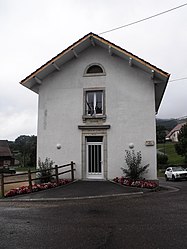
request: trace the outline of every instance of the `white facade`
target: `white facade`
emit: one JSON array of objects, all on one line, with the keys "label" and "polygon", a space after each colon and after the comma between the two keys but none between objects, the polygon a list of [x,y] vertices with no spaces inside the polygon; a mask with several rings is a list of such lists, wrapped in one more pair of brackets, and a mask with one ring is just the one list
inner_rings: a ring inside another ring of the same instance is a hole
[{"label": "white facade", "polygon": [[170,137],[171,141],[174,142],[178,142],[178,137],[179,131],[174,131]]},{"label": "white facade", "polygon": [[[78,56],[69,60],[58,70],[54,71],[49,74],[37,84],[37,91],[39,95],[38,124],[38,137],[37,154],[43,161],[47,156],[57,164],[60,165],[74,161],[76,170],[75,175],[75,179],[112,179],[117,176],[121,176],[122,172],[121,167],[125,167],[125,150],[129,150],[129,144],[133,142],[135,151],[142,151],[142,165],[149,164],[149,171],[144,177],[148,179],[157,179],[156,164],[156,139],[155,116],[155,84],[149,73],[139,67],[129,65],[129,61],[111,53],[102,47],[93,44],[81,52]],[[102,93],[103,107],[104,111],[103,115],[89,115],[85,116],[85,109],[88,104],[86,98],[87,91],[98,91],[99,89]],[[95,74],[85,75],[85,71],[91,65],[100,65],[103,69],[103,74]],[[61,144],[61,148],[57,150],[57,144]]]}]

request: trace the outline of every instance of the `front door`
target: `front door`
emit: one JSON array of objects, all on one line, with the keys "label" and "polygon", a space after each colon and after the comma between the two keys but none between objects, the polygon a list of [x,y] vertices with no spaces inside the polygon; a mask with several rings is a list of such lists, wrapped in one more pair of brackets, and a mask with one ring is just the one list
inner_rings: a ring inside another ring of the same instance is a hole
[{"label": "front door", "polygon": [[104,175],[103,174],[103,140],[102,142],[103,137],[97,136],[99,137],[95,137],[91,136],[92,137],[87,137],[86,146],[86,160],[87,178],[90,179],[103,179]]}]

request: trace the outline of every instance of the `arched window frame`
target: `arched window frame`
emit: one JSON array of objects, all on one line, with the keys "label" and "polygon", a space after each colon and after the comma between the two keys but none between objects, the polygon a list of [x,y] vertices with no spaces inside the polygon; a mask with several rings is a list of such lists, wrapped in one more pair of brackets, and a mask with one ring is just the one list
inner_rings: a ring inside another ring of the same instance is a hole
[{"label": "arched window frame", "polygon": [[[100,76],[105,76],[106,74],[104,67],[99,63],[92,63],[90,64],[85,68],[83,76],[87,77]],[[104,72],[100,73],[87,73],[88,69],[92,66],[99,66],[102,70]]]}]

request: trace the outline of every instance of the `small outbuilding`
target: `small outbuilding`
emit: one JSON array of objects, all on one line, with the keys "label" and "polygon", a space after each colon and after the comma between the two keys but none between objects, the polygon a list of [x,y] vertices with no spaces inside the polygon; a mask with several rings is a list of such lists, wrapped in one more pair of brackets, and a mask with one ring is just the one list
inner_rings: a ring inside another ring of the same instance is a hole
[{"label": "small outbuilding", "polygon": [[148,179],[157,179],[156,144],[156,136],[155,113],[157,113],[170,75],[166,72],[122,48],[95,34],[89,33],[53,58],[34,72],[21,81],[21,84],[39,95],[38,116],[37,153],[37,157],[43,160],[47,157],[59,164],[67,163],[73,160],[76,164],[76,178],[85,180],[90,179],[111,179],[122,174],[121,167],[125,167],[125,150],[129,150],[129,145],[137,151],[141,151],[142,155],[142,164],[149,164],[149,170],[144,177]]},{"label": "small outbuilding", "polygon": [[2,168],[9,167],[14,165],[14,160],[15,160],[13,156],[9,147],[8,141],[6,140],[0,140],[0,168]]}]

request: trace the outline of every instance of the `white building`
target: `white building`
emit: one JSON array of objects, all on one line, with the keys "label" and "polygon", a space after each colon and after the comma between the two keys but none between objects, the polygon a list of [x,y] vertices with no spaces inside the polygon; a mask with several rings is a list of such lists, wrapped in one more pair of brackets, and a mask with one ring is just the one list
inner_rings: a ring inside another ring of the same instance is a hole
[{"label": "white building", "polygon": [[[20,82],[22,85],[39,94],[38,121],[38,133],[37,156],[43,160],[47,157],[59,164],[67,163],[73,160],[76,164],[76,179],[111,179],[122,174],[121,167],[125,167],[125,150],[129,150],[129,144],[133,143],[135,151],[142,151],[142,164],[149,164],[149,172],[144,176],[148,179],[157,179],[156,160],[156,141],[155,112],[157,112],[160,104],[169,78],[169,74],[116,45],[92,33],[89,33],[46,63],[30,75]],[[61,149],[56,148],[60,143]]]},{"label": "white building", "polygon": [[166,141],[170,140],[170,141],[174,142],[178,142],[179,141],[178,138],[179,133],[181,129],[185,124],[186,126],[186,122],[185,122],[178,124],[170,131],[166,137]]}]

